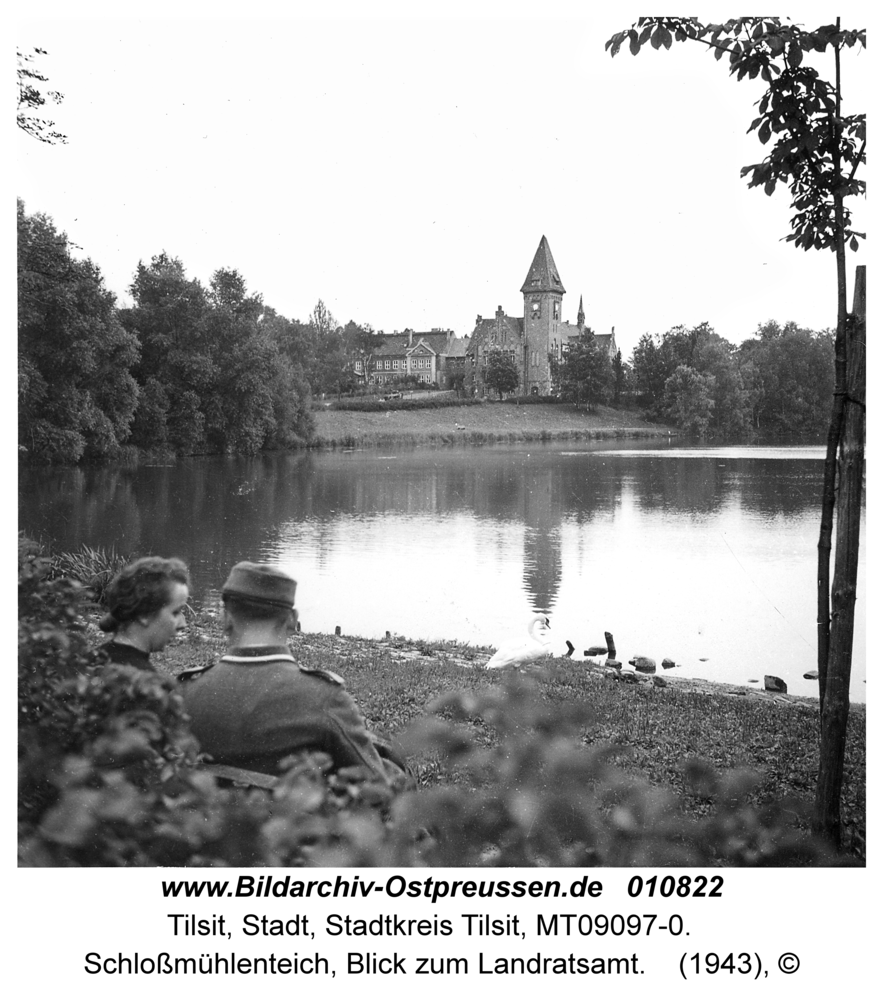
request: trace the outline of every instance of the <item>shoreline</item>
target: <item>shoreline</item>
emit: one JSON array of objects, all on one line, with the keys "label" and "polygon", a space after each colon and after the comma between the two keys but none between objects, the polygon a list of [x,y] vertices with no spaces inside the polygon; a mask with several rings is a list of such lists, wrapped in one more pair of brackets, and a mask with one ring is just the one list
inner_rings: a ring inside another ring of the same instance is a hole
[{"label": "shoreline", "polygon": [[310,449],[363,447],[397,445],[412,446],[464,445],[479,446],[483,444],[580,440],[604,440],[679,437],[675,428],[643,421],[635,412],[602,407],[591,413],[560,404],[511,405],[504,401],[477,406],[447,406],[442,408],[372,412],[328,409],[314,413],[316,425],[314,439],[307,445]]},{"label": "shoreline", "polygon": [[[492,647],[476,646],[452,640],[424,640],[396,635],[382,639],[351,635],[299,632],[289,637],[292,649],[335,658],[351,658],[356,665],[361,660],[386,656],[394,664],[447,665],[464,669],[476,677],[503,678],[509,670],[485,672],[483,665],[494,651]],[[565,667],[580,668],[597,679],[642,688],[663,688],[685,695],[716,696],[744,700],[748,703],[775,704],[818,714],[818,697],[776,692],[727,682],[669,675],[663,671],[647,674],[629,669],[618,671],[590,658],[573,659],[562,656],[549,658],[521,671],[541,679],[544,671]],[[222,654],[224,643],[215,615],[199,614],[200,622],[196,635],[177,640],[155,659],[160,668],[174,675],[187,667],[212,662]],[[850,712],[866,713],[866,702],[850,701]],[[665,679],[665,685],[654,684],[654,677]],[[623,674],[634,679],[623,682]]]}]

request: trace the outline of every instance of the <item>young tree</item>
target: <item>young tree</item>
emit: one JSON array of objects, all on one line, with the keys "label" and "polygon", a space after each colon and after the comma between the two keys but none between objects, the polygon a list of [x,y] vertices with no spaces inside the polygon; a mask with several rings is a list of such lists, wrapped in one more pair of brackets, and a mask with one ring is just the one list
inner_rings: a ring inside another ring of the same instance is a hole
[{"label": "young tree", "polygon": [[[834,619],[852,620],[856,577],[837,579],[832,590],[830,583],[830,553],[839,456],[841,479],[848,463],[841,447],[844,419],[864,419],[864,401],[846,391],[847,367],[864,372],[864,341],[854,336],[855,322],[848,319],[845,245],[855,250],[864,234],[853,229],[846,198],[865,192],[865,182],[855,176],[865,161],[865,115],[843,116],[841,105],[841,51],[865,43],[865,30],[841,30],[840,20],[809,30],[776,17],[743,17],[706,25],[691,17],[644,18],[609,39],[606,46],[614,57],[626,43],[634,56],[645,46],[670,48],[673,40],[707,46],[719,61],[726,54],[731,74],[738,80],[760,77],[768,86],[758,103],[759,114],[749,127],[765,145],[775,138],[769,154],[762,162],[742,167],[742,175],[770,196],[779,182],[788,184],[792,197],[791,233],[785,238],[797,247],[834,250],[837,270],[837,331],[835,341],[835,385],[825,464],[818,566],[817,609],[821,739],[820,770],[813,826],[835,841],[839,841],[839,799],[848,708],[851,638],[838,628],[842,649],[831,650],[832,597]],[[805,60],[805,54],[833,52],[834,82],[825,81]],[[856,563],[838,555],[838,565],[851,574]],[[852,544],[847,534],[838,534],[838,546]],[[849,493],[853,502],[860,502],[861,489]],[[850,345],[863,357],[849,360]]]},{"label": "young tree", "polygon": [[499,399],[502,400],[503,394],[514,391],[519,386],[519,376],[517,366],[509,354],[497,349],[488,352],[487,361],[487,366],[484,376],[485,385],[490,389],[498,392]]}]

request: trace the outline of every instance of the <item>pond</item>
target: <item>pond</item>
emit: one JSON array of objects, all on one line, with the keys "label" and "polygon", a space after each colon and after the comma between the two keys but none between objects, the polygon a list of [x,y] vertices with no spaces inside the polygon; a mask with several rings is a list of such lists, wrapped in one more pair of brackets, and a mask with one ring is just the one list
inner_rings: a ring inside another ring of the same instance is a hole
[{"label": "pond", "polygon": [[[191,565],[196,599],[213,601],[232,563],[244,559],[275,562],[298,578],[298,610],[305,630],[381,637],[388,631],[412,638],[447,639],[492,646],[524,634],[532,611],[549,613],[556,654],[572,642],[576,658],[611,632],[622,662],[636,655],[673,659],[679,666],[668,673],[757,686],[768,672],[785,679],[790,693],[817,695],[817,684],[801,676],[815,665],[815,588],[819,498],[824,451],[821,447],[704,447],[612,442],[292,454],[239,458],[191,459],[160,467],[21,470],[20,528],[62,550],[89,544],[128,553],[178,555]],[[865,701],[865,563],[862,538],[851,698]]]}]

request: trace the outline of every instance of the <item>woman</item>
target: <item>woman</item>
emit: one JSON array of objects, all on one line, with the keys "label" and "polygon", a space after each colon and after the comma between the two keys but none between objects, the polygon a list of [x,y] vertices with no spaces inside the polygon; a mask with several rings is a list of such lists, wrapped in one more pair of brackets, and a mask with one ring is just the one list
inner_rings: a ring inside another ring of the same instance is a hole
[{"label": "woman", "polygon": [[110,662],[153,670],[149,653],[162,650],[185,625],[184,613],[189,595],[190,578],[186,565],[180,560],[151,556],[139,559],[125,567],[111,582],[107,590],[106,601],[109,611],[99,623],[101,630],[114,633],[113,639],[101,648]]}]

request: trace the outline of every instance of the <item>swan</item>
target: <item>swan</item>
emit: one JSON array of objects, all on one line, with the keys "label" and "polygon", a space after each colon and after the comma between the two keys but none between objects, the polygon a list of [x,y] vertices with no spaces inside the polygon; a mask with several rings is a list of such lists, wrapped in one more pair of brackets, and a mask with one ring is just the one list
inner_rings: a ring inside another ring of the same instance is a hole
[{"label": "swan", "polygon": [[[549,627],[549,620],[544,614],[537,614],[531,620],[528,626],[529,638],[522,640],[517,639],[506,643],[497,650],[487,663],[485,669],[493,669],[526,664],[552,655],[551,640],[545,633],[545,629]],[[535,634],[536,626],[542,626],[543,638],[538,638]]]}]

